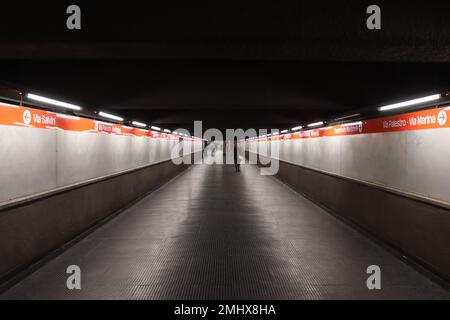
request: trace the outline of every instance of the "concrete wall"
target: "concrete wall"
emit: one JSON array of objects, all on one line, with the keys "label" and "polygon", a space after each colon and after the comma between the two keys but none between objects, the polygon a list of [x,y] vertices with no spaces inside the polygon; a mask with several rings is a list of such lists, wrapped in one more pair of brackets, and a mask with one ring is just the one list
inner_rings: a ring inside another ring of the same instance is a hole
[{"label": "concrete wall", "polygon": [[[279,147],[279,159],[286,162],[354,179],[413,194],[419,197],[446,203],[450,205],[450,178],[450,149],[447,142],[450,141],[450,129],[444,128],[436,130],[426,130],[369,134],[335,137],[327,137],[281,141]],[[260,147],[271,142],[252,143],[250,147],[255,153],[257,143]]]},{"label": "concrete wall", "polygon": [[[0,126],[0,203],[12,199],[31,194],[54,189],[57,187],[56,176],[56,138],[57,132],[53,130],[35,129],[24,128],[8,126]],[[39,134],[35,133],[39,130]]]},{"label": "concrete wall", "polygon": [[[8,126],[0,126],[0,206],[4,202],[70,185],[81,182],[118,173],[136,168],[169,160],[172,148],[177,142],[173,140],[103,134]],[[183,143],[189,151],[192,143],[187,141]]]}]

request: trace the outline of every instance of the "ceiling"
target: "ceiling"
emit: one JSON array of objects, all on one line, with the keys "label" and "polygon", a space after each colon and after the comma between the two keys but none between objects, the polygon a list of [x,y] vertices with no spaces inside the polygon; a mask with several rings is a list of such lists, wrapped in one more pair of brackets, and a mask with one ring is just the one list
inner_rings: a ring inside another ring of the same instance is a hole
[{"label": "ceiling", "polygon": [[81,105],[89,109],[109,111],[129,119],[148,122],[162,127],[191,129],[195,120],[203,120],[204,129],[211,128],[288,128],[295,125],[340,116],[356,110],[448,90],[450,85],[450,20],[447,16],[447,5],[428,2],[413,7],[410,2],[382,3],[382,30],[368,31],[365,26],[367,3],[331,5],[322,1],[252,6],[232,5],[177,5],[166,1],[164,6],[150,5],[129,1],[127,6],[108,3],[82,4],[82,31],[65,30],[65,2],[50,6],[35,3],[28,6],[8,5],[3,12],[9,12],[0,22],[0,78],[4,85]]}]

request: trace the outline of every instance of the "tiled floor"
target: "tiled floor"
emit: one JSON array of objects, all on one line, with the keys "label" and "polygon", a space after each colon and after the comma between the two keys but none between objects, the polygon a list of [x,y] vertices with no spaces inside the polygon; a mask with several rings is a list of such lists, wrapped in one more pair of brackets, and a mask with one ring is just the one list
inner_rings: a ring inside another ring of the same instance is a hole
[{"label": "tiled floor", "polygon": [[[3,294],[1,299],[436,299],[450,299],[450,293],[438,286],[373,242],[290,189],[272,177],[259,175],[257,166],[244,166],[241,173],[235,173],[233,166],[215,166],[199,165],[193,167],[90,235]],[[81,268],[82,290],[70,292],[66,287],[66,267],[77,264]],[[366,270],[369,265],[381,266],[382,290],[371,291],[366,288]]]}]

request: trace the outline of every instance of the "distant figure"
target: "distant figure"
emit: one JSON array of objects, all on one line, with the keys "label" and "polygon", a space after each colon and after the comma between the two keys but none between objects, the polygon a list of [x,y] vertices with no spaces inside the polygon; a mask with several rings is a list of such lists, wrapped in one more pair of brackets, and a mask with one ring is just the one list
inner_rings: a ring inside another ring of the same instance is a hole
[{"label": "distant figure", "polygon": [[211,140],[212,147],[211,151],[211,155],[214,159],[215,156],[216,148],[215,140],[215,137],[212,137]]},{"label": "distant figure", "polygon": [[239,153],[238,140],[236,136],[234,139],[234,160],[236,172],[240,172],[240,160]]}]

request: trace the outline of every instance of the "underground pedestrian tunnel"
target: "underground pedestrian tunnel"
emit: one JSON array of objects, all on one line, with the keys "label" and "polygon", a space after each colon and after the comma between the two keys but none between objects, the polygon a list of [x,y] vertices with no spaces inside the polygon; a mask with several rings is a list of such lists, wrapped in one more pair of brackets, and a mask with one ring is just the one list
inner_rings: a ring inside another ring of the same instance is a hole
[{"label": "underground pedestrian tunnel", "polygon": [[[60,62],[48,74],[49,81],[43,84],[37,81],[49,64],[21,62],[21,75],[14,78],[18,65],[9,64],[10,78],[0,91],[0,299],[222,299],[226,300],[321,299],[449,299],[450,261],[450,199],[449,172],[450,104],[444,80],[418,82],[414,77],[392,90],[397,74],[445,74],[445,68],[426,69],[422,66],[382,65],[358,67],[339,64],[319,65],[290,64],[242,65],[234,63],[216,66],[200,64],[138,65],[121,62],[115,66],[125,80],[134,82],[127,88],[123,81],[113,90],[101,83],[108,80],[91,64],[72,67]],[[67,84],[57,82],[59,69],[84,74],[91,69],[97,92],[90,91],[91,83],[75,84],[77,76]],[[374,79],[361,80],[368,68],[381,78],[388,74],[390,83],[368,98],[363,88],[373,87]],[[343,80],[359,89],[350,98],[331,85]],[[81,288],[70,288],[71,270],[79,271]],[[241,129],[246,134],[235,140],[226,137],[226,129]],[[312,75],[307,83],[294,77],[302,69]],[[232,154],[239,149],[240,172],[236,172]],[[168,80],[178,72],[189,79]],[[276,78],[281,69],[285,78],[282,86]],[[223,137],[207,135],[214,127]],[[195,121],[203,121],[200,131],[194,128]],[[155,86],[156,77],[164,82]]]}]

